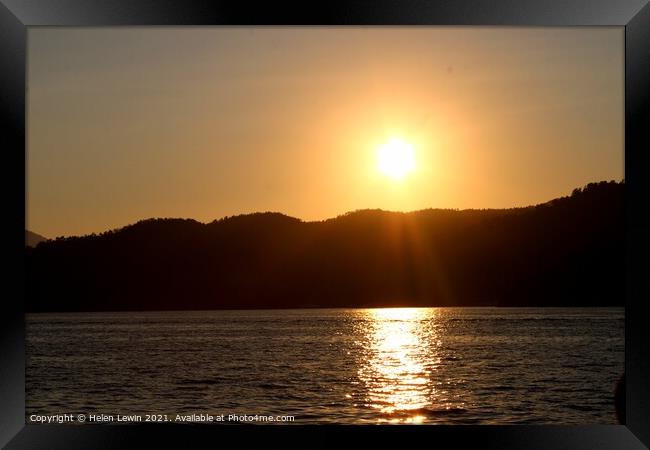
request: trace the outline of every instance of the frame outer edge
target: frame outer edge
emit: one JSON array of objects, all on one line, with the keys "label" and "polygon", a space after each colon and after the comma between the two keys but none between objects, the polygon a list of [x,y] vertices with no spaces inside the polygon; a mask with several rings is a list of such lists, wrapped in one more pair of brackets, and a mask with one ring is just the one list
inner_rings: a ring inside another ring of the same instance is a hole
[{"label": "frame outer edge", "polygon": [[454,23],[458,25],[517,26],[587,26],[592,25],[625,26],[648,0],[577,0],[549,2],[528,0],[411,0],[328,0],[317,2],[298,2],[283,0],[260,2],[248,0],[194,0],[174,1],[148,0],[1,0],[27,26],[182,25],[329,25],[336,23],[343,25],[390,25],[396,22],[402,25],[432,25]]},{"label": "frame outer edge", "polygon": [[[644,336],[649,314],[643,311],[641,304],[650,298],[650,281],[645,270],[638,263],[646,260],[649,250],[647,207],[644,202],[649,198],[648,181],[643,179],[648,170],[640,153],[646,148],[650,115],[648,111],[650,62],[650,7],[647,1],[635,3],[644,5],[626,24],[625,74],[626,94],[625,162],[626,172],[626,184],[634,186],[635,198],[627,207],[628,231],[628,263],[626,327],[627,339],[626,349],[627,395],[627,428],[646,444],[650,446],[650,430],[646,429],[647,418],[642,415],[650,408],[650,388],[646,380],[650,379],[650,361],[644,360]],[[18,150],[23,151],[25,142],[25,82],[27,23],[33,25],[64,24],[77,25],[92,21],[98,25],[122,22],[119,12],[102,19],[101,14],[82,18],[68,8],[55,17],[44,3],[31,0],[0,0],[0,145],[11,160],[4,165],[6,175],[21,168],[14,163],[25,164],[24,155],[12,154]],[[16,289],[6,289],[13,294],[4,298],[0,332],[0,348],[12,350],[2,354],[0,368],[0,447],[4,446],[18,431],[24,428],[24,371],[25,355],[23,308],[22,302],[13,302],[14,292],[23,297],[23,265],[7,264],[9,271],[4,273],[6,285]],[[18,205],[12,196],[8,195],[9,216],[10,233],[3,236],[6,249],[22,254],[24,242],[24,204]],[[7,194],[16,188],[10,181],[13,176],[7,176],[1,178]],[[154,17],[147,20],[145,12],[140,9],[138,21],[152,24],[159,21]],[[553,19],[539,19],[543,22],[553,22]],[[486,23],[475,17],[471,21]],[[637,262],[632,270],[629,262]],[[631,397],[632,385],[635,395]],[[71,0],[67,5],[76,4]]]},{"label": "frame outer edge", "polygon": [[26,44],[27,28],[4,4],[0,4],[0,147],[2,151],[2,175],[0,179],[4,195],[3,222],[8,226],[2,234],[4,267],[2,271],[3,281],[3,295],[1,300],[0,349],[4,350],[0,357],[0,447],[6,445],[9,440],[25,426],[25,368],[24,291],[24,266],[20,258],[18,265],[11,255],[24,253],[25,233],[24,195],[16,194],[16,178],[25,182],[25,96]]},{"label": "frame outer edge", "polygon": [[642,306],[650,299],[650,278],[647,273],[647,267],[643,267],[640,263],[647,260],[650,249],[648,234],[650,227],[647,202],[650,197],[650,185],[647,175],[650,169],[647,164],[648,126],[650,122],[650,85],[647,80],[650,73],[650,3],[646,5],[627,25],[625,31],[625,79],[626,91],[625,120],[625,166],[627,206],[627,244],[626,355],[626,425],[644,444],[650,446],[650,429],[648,425],[648,418],[643,416],[650,410],[650,387],[647,382],[650,378],[650,362],[644,349],[647,345],[644,335],[650,319],[649,309]]}]

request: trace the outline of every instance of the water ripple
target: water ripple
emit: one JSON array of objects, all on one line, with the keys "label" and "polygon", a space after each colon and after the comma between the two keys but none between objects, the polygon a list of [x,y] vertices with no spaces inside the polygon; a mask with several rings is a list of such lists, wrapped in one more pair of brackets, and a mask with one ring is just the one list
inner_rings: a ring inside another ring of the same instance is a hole
[{"label": "water ripple", "polygon": [[294,415],[296,423],[567,424],[616,424],[612,397],[615,383],[624,366],[624,310],[620,308],[391,308],[387,309],[346,309],[249,311],[33,314],[27,315],[26,415],[89,411],[125,414],[189,414],[196,412]]}]

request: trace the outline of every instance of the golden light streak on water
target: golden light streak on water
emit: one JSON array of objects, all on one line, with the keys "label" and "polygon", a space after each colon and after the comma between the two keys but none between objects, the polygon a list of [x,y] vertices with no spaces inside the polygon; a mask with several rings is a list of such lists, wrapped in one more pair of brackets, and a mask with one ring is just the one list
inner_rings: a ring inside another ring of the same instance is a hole
[{"label": "golden light streak on water", "polygon": [[431,404],[432,388],[430,381],[432,366],[425,362],[435,360],[434,348],[430,345],[432,329],[431,324],[435,319],[435,314],[431,309],[417,308],[387,308],[368,310],[372,325],[367,332],[366,363],[359,369],[359,378],[367,385],[367,405],[380,411],[385,414],[389,423],[422,423],[426,418],[418,412]]}]

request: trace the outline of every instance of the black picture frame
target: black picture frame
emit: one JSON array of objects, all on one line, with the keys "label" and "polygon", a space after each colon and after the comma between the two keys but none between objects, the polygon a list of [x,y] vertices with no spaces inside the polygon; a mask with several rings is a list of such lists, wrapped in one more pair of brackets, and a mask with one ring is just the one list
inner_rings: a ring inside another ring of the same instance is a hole
[{"label": "black picture frame", "polygon": [[[186,446],[196,438],[220,445],[236,437],[243,446],[249,438],[280,439],[283,445],[292,443],[297,432],[306,446],[321,445],[341,445],[340,441],[360,434],[394,444],[407,445],[406,438],[442,447],[463,447],[469,444],[492,448],[552,448],[591,449],[642,448],[650,446],[650,350],[647,327],[650,316],[643,303],[650,299],[650,278],[647,259],[650,250],[649,189],[650,170],[647,161],[650,121],[650,7],[647,0],[566,0],[551,2],[528,0],[368,0],[296,2],[270,2],[185,0],[0,0],[0,112],[4,207],[6,214],[3,221],[10,229],[3,234],[6,263],[0,334],[0,445],[12,449],[35,448],[128,448],[144,443],[148,448],[158,444]],[[81,426],[25,425],[25,331],[23,302],[24,278],[25,185],[25,108],[27,26],[130,26],[134,25],[472,25],[517,26],[620,26],[625,28],[625,160],[627,253],[625,294],[626,300],[626,424],[617,426],[485,426],[365,427],[314,427],[288,426],[224,427],[211,425],[129,426],[85,425]]]}]

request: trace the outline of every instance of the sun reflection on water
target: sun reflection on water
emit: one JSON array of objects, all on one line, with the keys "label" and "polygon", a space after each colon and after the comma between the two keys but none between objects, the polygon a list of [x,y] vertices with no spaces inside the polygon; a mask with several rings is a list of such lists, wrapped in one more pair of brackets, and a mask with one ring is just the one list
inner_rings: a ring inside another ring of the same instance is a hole
[{"label": "sun reflection on water", "polygon": [[359,377],[367,389],[367,405],[380,411],[387,418],[380,420],[392,423],[421,423],[426,419],[420,412],[431,404],[434,388],[431,382],[432,371],[435,367],[436,357],[436,342],[435,329],[432,325],[435,318],[435,311],[429,308],[387,308],[368,310],[372,325],[367,331],[367,336],[365,352],[366,360],[359,370]]}]

